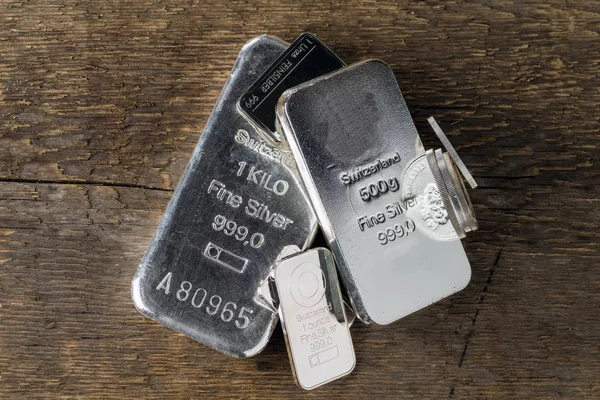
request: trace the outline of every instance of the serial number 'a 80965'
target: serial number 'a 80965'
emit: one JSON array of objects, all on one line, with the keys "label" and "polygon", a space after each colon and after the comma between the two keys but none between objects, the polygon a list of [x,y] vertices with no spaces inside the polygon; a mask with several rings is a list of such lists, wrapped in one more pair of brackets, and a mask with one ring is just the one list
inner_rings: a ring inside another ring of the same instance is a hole
[{"label": "serial number 'a 80965'", "polygon": [[[238,312],[238,305],[234,302],[229,301],[224,303],[221,296],[214,294],[209,297],[208,293],[204,288],[198,287],[194,289],[193,284],[188,281],[182,281],[175,293],[176,298],[181,302],[188,303],[194,308],[203,311],[212,316],[218,316],[224,322],[229,323],[233,322],[238,329],[245,329],[250,323],[253,310],[244,306],[240,307]],[[171,283],[173,276],[172,272],[168,272],[156,288],[156,290],[163,290],[168,295],[172,293],[171,287]]]}]

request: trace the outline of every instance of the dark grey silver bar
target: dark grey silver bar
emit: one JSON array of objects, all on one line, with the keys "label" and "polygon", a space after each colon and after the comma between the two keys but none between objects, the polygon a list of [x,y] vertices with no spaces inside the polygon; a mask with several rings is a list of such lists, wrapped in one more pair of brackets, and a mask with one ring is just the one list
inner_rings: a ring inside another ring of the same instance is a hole
[{"label": "dark grey silver bar", "polygon": [[262,36],[249,41],[243,48],[161,222],[159,227],[132,283],[132,298],[142,314],[227,354],[237,357],[249,357],[261,351],[268,341],[277,321],[276,313],[256,302],[256,293],[261,281],[266,278],[279,253],[287,245],[295,245],[304,250],[311,242],[316,229],[316,218],[299,183],[290,151],[284,143],[274,147],[262,140],[254,127],[237,110],[238,99],[252,84],[288,48],[286,43],[274,37]]}]

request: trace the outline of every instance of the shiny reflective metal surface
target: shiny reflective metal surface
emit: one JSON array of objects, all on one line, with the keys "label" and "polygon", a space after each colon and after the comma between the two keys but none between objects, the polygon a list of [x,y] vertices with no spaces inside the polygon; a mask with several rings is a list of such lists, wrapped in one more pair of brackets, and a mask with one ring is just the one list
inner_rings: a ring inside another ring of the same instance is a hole
[{"label": "shiny reflective metal surface", "polygon": [[464,177],[467,181],[472,189],[474,189],[478,186],[475,180],[459,156],[449,140],[441,128],[433,117],[429,117],[428,121],[430,125],[442,143],[444,147],[447,151],[453,161],[461,172]]},{"label": "shiny reflective metal surface", "polygon": [[295,245],[304,250],[311,242],[316,229],[316,219],[298,182],[289,149],[283,144],[276,147],[264,142],[250,123],[241,115],[236,106],[239,98],[251,85],[287,48],[287,44],[274,37],[262,36],[249,41],[243,48],[161,222],[159,227],[132,283],[132,297],[140,312],[157,321],[227,354],[238,357],[249,357],[261,351],[270,337],[277,320],[277,313],[256,301],[257,288],[267,275],[284,246]]},{"label": "shiny reflective metal surface", "polygon": [[465,238],[467,233],[477,230],[478,226],[473,208],[461,178],[456,171],[455,164],[448,153],[443,153],[441,149],[431,149],[426,152],[427,160],[432,172],[442,200],[447,211],[451,222],[459,238]]},{"label": "shiny reflective metal surface", "polygon": [[303,388],[309,390],[346,375],[353,370],[355,363],[355,356],[334,263],[331,253],[325,248],[316,248],[300,254],[293,255],[278,262],[274,269],[273,276],[276,287],[280,316],[296,381]]},{"label": "shiny reflective metal surface", "polygon": [[421,142],[392,71],[381,61],[371,60],[355,64],[286,91],[279,102],[277,111],[278,123],[290,145],[321,226],[328,240],[354,308],[362,321],[388,324],[463,288],[470,280],[470,266],[428,162]]},{"label": "shiny reflective metal surface", "polygon": [[240,98],[238,107],[245,114],[247,118],[259,127],[259,132],[265,134],[265,139],[273,143],[282,141],[281,137],[275,128],[275,111],[277,102],[280,96],[286,89],[296,86],[309,80],[341,68],[345,65],[337,56],[313,35],[309,33],[302,33],[273,64],[268,70],[264,72]]}]

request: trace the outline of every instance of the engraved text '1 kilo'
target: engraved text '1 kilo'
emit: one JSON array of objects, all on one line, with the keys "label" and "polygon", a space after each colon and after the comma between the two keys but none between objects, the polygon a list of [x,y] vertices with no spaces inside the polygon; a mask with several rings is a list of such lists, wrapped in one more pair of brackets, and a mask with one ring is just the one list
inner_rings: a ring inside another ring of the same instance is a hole
[{"label": "engraved text '1 kilo'", "polygon": [[249,357],[261,351],[268,341],[277,321],[277,314],[256,301],[256,288],[267,275],[285,245],[295,245],[304,250],[311,242],[316,229],[316,219],[297,180],[289,151],[283,143],[278,146],[267,144],[237,108],[238,99],[264,71],[285,52],[288,45],[275,37],[261,36],[247,43],[243,48],[169,205],[132,284],[132,296],[137,307],[144,315],[227,354],[238,357]]}]

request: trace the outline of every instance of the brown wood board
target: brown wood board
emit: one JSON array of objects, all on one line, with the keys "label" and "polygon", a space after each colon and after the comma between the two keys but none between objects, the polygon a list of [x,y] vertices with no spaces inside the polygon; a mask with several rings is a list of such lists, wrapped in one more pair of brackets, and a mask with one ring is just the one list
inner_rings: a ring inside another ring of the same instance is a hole
[{"label": "brown wood board", "polygon": [[[136,1],[87,2],[4,1],[0,3],[0,399],[212,398],[513,399],[600,398],[600,354],[599,201],[600,3],[592,1],[373,1],[320,3],[291,1]],[[464,242],[473,268],[472,281],[464,291],[389,326],[353,326],[358,366],[350,376],[307,394],[294,384],[282,335],[278,329],[263,354],[245,361],[229,358],[141,316],[130,301],[130,282],[244,41],[266,32],[290,41],[303,31],[313,32],[349,64],[367,58],[380,58],[392,66],[427,147],[439,146],[425,119],[432,114],[441,123],[481,186],[471,193],[481,228]]]}]

